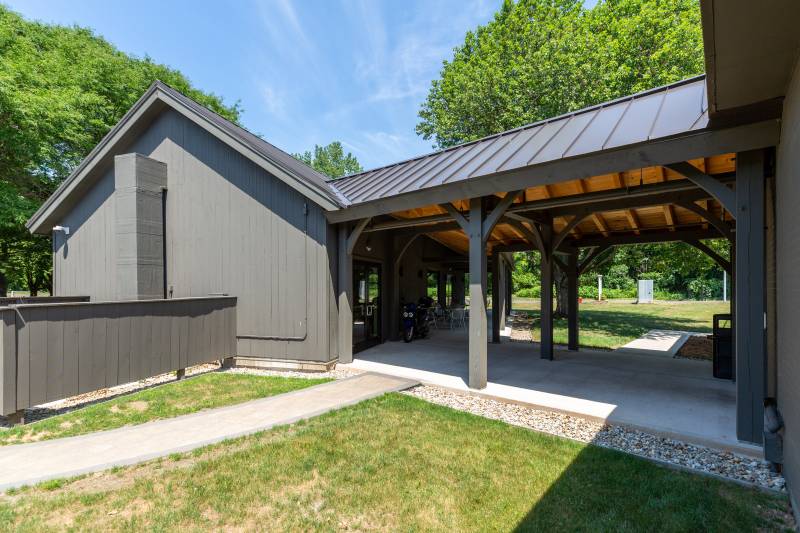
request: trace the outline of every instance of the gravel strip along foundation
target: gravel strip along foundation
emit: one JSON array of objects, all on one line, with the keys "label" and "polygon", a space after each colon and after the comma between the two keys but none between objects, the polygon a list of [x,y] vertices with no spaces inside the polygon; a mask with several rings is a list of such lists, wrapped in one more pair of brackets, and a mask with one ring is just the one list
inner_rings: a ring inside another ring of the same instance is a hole
[{"label": "gravel strip along foundation", "polygon": [[784,491],[785,482],[782,476],[770,471],[768,463],[728,452],[716,450],[617,426],[587,420],[563,414],[540,410],[516,404],[507,403],[466,393],[457,392],[433,386],[421,385],[409,390],[404,393],[427,401],[496,420],[550,434],[611,448],[644,457],[677,465],[778,491]]}]

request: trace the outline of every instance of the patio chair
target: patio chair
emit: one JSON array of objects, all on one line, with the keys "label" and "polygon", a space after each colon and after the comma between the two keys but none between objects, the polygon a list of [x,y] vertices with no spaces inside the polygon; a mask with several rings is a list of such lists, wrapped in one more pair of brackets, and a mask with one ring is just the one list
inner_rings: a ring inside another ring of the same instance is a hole
[{"label": "patio chair", "polygon": [[450,311],[450,329],[466,327],[465,312],[465,308],[455,308]]}]

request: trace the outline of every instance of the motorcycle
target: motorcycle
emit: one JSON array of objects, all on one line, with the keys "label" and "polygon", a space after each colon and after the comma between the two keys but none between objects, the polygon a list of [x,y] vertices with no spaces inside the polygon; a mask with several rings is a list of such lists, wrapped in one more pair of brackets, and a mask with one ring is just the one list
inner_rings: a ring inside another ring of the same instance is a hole
[{"label": "motorcycle", "polygon": [[426,338],[429,334],[429,327],[427,318],[428,308],[421,299],[420,304],[410,303],[404,305],[402,314],[403,334],[403,338],[404,342],[409,343],[415,338]]},{"label": "motorcycle", "polygon": [[408,343],[412,341],[414,337],[416,324],[417,306],[413,302],[404,305],[402,314],[403,336],[404,342]]}]

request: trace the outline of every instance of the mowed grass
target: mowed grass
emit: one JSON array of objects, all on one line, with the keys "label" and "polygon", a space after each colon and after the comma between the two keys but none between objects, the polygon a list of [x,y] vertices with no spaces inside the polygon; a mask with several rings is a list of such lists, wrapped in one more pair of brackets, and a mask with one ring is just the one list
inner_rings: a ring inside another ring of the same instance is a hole
[{"label": "mowed grass", "polygon": [[0,445],[14,444],[72,436],[183,415],[205,409],[234,404],[304,388],[328,381],[328,379],[291,378],[212,372],[129,394],[37,422],[0,431]]},{"label": "mowed grass", "polygon": [[[660,301],[650,304],[637,304],[629,300],[612,300],[600,302],[589,300],[579,305],[579,341],[581,346],[594,348],[615,349],[637,338],[651,329],[664,329],[712,333],[712,315],[730,312],[730,303],[718,301]],[[540,340],[539,314],[540,306],[538,300],[514,297],[513,304],[514,310],[531,314],[534,318],[533,335],[534,340]],[[567,318],[556,318],[554,326],[555,343],[567,344]]]},{"label": "mowed grass", "polygon": [[40,531],[59,529],[107,531],[128,530],[299,530],[509,531],[756,531],[786,530],[787,498],[713,479],[667,469],[630,455],[535,432],[428,403],[412,397],[394,393],[290,426],[154,462],[61,483],[50,483],[0,496],[0,530]]}]

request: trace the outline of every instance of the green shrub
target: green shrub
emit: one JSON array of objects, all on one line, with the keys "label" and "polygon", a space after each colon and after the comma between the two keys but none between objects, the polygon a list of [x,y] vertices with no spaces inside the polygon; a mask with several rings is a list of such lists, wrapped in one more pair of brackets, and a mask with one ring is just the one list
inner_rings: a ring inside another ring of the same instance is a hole
[{"label": "green shrub", "polygon": [[538,285],[533,287],[523,288],[518,290],[514,295],[519,297],[526,298],[539,298],[541,293],[541,289]]}]

